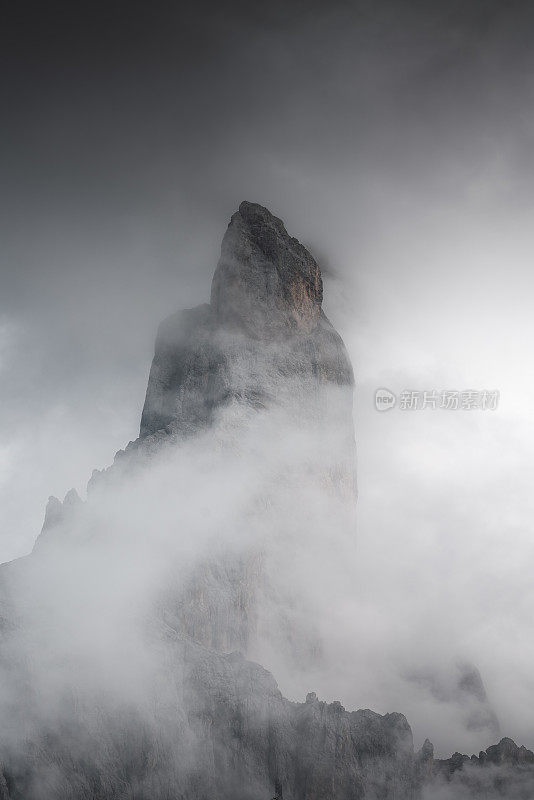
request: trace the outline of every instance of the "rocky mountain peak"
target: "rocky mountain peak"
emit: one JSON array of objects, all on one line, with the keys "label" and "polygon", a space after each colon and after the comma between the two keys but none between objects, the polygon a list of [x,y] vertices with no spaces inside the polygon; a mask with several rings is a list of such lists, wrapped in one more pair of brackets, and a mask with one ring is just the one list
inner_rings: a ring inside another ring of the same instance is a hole
[{"label": "rocky mountain peak", "polygon": [[245,329],[250,335],[262,337],[291,332],[310,333],[317,325],[321,311],[322,295],[322,282],[320,270],[314,258],[298,240],[289,236],[282,221],[261,205],[243,201],[238,210],[232,217],[222,243],[220,259],[213,278],[211,294],[211,306],[219,324]]},{"label": "rocky mountain peak", "polygon": [[259,409],[274,403],[287,406],[293,403],[302,419],[305,406],[313,406],[311,414],[322,415],[326,406],[325,393],[332,387],[345,388],[346,407],[342,415],[349,440],[352,436],[352,368],[342,340],[321,310],[323,291],[320,269],[313,257],[299,241],[288,234],[282,221],[261,205],[244,201],[232,216],[221,245],[221,254],[213,277],[210,303],[172,315],[160,325],[141,423],[140,437],[158,433],[190,435],[212,423],[219,411],[234,403]]}]

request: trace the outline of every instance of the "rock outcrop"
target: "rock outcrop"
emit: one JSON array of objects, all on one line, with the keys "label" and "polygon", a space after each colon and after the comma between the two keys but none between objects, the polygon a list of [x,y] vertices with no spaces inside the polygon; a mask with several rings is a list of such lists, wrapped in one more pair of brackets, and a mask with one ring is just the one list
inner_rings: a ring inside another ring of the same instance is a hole
[{"label": "rock outcrop", "polygon": [[67,542],[69,539],[69,531],[75,523],[76,514],[84,504],[75,489],[71,489],[66,495],[62,503],[57,497],[50,496],[46,507],[44,520],[42,529],[40,534],[37,538],[34,547],[34,551],[37,551],[53,538],[64,537]]}]

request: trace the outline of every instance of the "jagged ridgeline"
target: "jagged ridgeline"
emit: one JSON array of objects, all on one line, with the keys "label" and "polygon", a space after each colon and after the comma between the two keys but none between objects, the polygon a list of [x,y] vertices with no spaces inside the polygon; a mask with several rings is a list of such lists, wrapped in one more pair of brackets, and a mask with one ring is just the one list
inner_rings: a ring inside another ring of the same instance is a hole
[{"label": "jagged ridgeline", "polygon": [[[265,207],[243,202],[229,223],[213,279],[210,304],[171,315],[159,329],[138,438],[117,455],[111,468],[92,474],[85,501],[72,489],[63,502],[51,497],[33,554],[0,567],[1,656],[0,661],[0,798],[12,800],[120,799],[139,800],[302,800],[442,797],[497,796],[529,797],[534,756],[507,739],[472,760],[457,753],[448,761],[436,761],[429,741],[415,754],[410,727],[401,713],[347,712],[339,702],[327,704],[308,692],[310,676],[324,656],[319,618],[328,614],[328,593],[349,567],[353,556],[355,487],[352,368],[344,344],[322,310],[323,282],[315,259]],[[284,699],[270,669],[301,703]]]}]

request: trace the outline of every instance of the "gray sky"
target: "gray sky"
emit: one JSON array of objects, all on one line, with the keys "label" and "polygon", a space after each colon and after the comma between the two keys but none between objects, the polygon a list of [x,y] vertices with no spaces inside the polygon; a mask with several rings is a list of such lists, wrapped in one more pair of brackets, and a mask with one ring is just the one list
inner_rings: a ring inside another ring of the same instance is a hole
[{"label": "gray sky", "polygon": [[[532,13],[528,2],[408,2],[200,4],[185,13],[176,3],[11,4],[12,24],[5,25],[1,139],[2,210],[0,310],[0,560],[27,553],[39,531],[47,497],[75,486],[82,492],[92,469],[109,464],[115,451],[136,436],[157,324],[176,308],[206,301],[222,235],[231,214],[243,198],[266,204],[325,265],[325,309],[346,339],[357,372],[356,413],[360,488],[359,537],[363,604],[375,597],[375,622],[396,610],[384,629],[389,635],[401,617],[413,619],[412,644],[431,630],[472,654],[482,672],[501,718],[526,745],[534,746],[527,709],[532,707],[531,651],[532,500],[533,293],[532,170],[534,62]],[[497,412],[374,412],[373,391],[378,386],[401,389],[500,389],[502,402]]]}]

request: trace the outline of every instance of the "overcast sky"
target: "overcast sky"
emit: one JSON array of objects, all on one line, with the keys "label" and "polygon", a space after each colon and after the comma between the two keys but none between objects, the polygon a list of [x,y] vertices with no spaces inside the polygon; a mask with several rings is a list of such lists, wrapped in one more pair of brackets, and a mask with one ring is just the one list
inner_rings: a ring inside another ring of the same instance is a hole
[{"label": "overcast sky", "polygon": [[[72,485],[82,493],[92,470],[110,464],[115,451],[136,437],[157,324],[169,312],[207,300],[221,238],[230,216],[243,198],[266,205],[316,254],[324,269],[326,311],[345,338],[355,365],[362,585],[386,616],[391,606],[414,619],[412,638],[437,628],[460,641],[481,668],[499,714],[525,743],[534,746],[527,709],[532,707],[532,537],[533,251],[534,26],[528,2],[339,2],[199,3],[186,11],[177,3],[11,3],[2,52],[0,349],[0,560],[28,553],[39,530],[48,494],[63,496]],[[373,392],[379,385],[393,389],[499,389],[502,402],[494,412],[392,411],[385,415],[373,410]]]}]

